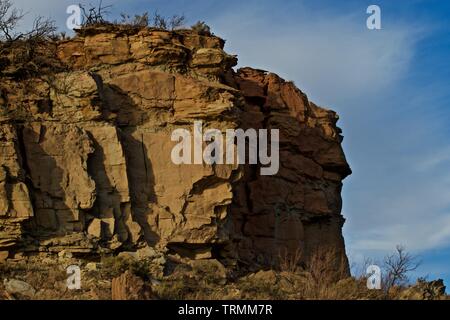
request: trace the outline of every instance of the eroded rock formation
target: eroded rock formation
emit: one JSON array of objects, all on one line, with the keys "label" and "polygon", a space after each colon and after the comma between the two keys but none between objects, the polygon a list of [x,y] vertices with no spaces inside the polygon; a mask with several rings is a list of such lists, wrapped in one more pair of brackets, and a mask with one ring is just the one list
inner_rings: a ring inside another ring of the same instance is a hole
[{"label": "eroded rock formation", "polygon": [[[344,220],[341,214],[341,182],[350,172],[341,147],[340,130],[336,127],[337,115],[314,104],[294,85],[269,72],[247,68],[233,71],[238,59],[223,51],[224,41],[214,36],[203,36],[190,31],[166,31],[151,29],[98,28],[81,30],[75,38],[56,43],[56,59],[66,70],[18,79],[3,74],[0,85],[0,252],[10,258],[29,252],[51,253],[66,250],[78,255],[130,249],[148,245],[167,249],[192,259],[217,258],[227,264],[268,265],[275,263],[281,254],[292,254],[301,250],[304,262],[319,248],[328,248],[345,259],[345,251],[341,230]],[[194,120],[202,120],[205,127],[223,130],[237,128],[280,129],[280,170],[275,176],[260,176],[257,165],[175,165],[170,158],[172,148],[171,133],[178,128],[191,129]]]}]

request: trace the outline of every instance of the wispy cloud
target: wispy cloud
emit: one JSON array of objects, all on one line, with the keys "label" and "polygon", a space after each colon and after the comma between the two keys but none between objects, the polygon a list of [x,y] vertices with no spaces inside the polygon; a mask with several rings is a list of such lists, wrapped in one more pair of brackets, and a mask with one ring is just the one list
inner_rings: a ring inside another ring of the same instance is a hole
[{"label": "wispy cloud", "polygon": [[390,29],[376,32],[367,30],[365,9],[362,5],[359,12],[350,12],[343,15],[332,11],[323,11],[313,12],[306,7],[298,5],[295,15],[286,13],[289,8],[281,7],[268,11],[252,4],[240,9],[239,16],[234,12],[225,13],[213,21],[215,27],[228,39],[227,50],[238,53],[240,66],[250,65],[277,72],[290,80],[295,80],[317,103],[332,104],[348,104],[349,99],[377,93],[391,85],[400,78],[408,68],[414,53],[414,48],[423,30],[399,23]]}]

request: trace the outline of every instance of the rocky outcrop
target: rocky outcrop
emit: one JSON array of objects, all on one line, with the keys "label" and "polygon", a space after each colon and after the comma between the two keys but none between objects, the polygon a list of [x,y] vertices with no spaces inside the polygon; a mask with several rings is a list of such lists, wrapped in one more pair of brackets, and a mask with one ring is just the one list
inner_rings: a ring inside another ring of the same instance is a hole
[{"label": "rocky outcrop", "polygon": [[398,298],[401,300],[445,300],[448,298],[446,294],[446,287],[442,279],[435,280],[431,281],[427,281],[423,279],[418,279],[415,284],[407,288],[400,293]]},{"label": "rocky outcrop", "polygon": [[240,230],[239,256],[249,258],[249,261],[259,261],[264,264],[298,254],[302,255],[306,260],[319,250],[330,250],[345,258],[345,254],[341,230],[344,220],[341,214],[341,181],[351,172],[343,154],[340,143],[342,138],[336,124],[338,117],[333,111],[323,109],[308,101],[307,97],[290,82],[286,82],[276,75],[263,71],[246,68],[238,71],[234,78],[246,101],[243,111],[242,126],[246,127],[272,129],[276,128],[280,130],[280,170],[275,176],[260,176],[255,166],[247,165],[244,169],[244,176],[235,186],[235,196],[231,211],[236,230]]},{"label": "rocky outcrop", "polygon": [[142,279],[128,271],[127,271],[118,277],[112,280],[112,286],[111,290],[112,294],[112,300],[150,300],[155,297],[151,290],[151,287],[146,285]]},{"label": "rocky outcrop", "polygon": [[[223,51],[224,41],[214,36],[203,36],[190,31],[172,31],[102,27],[81,30],[76,38],[56,43],[56,58],[65,71],[18,79],[3,75],[0,85],[0,251],[12,258],[18,252],[58,252],[63,249],[78,255],[134,249],[147,245],[163,249],[191,259],[214,258],[231,265],[239,263],[256,266],[276,264],[279,257],[301,252],[304,263],[319,247],[333,250],[338,258],[346,259],[341,229],[344,220],[341,214],[341,181],[351,172],[342,151],[340,130],[336,127],[337,115],[312,103],[295,85],[269,72],[247,68],[233,71],[238,59]],[[176,143],[171,140],[172,131],[182,128],[192,130],[194,121],[202,120],[204,129],[215,128],[223,132],[233,128],[280,129],[280,170],[273,176],[260,175],[258,164],[174,164],[171,160],[171,152]]]}]

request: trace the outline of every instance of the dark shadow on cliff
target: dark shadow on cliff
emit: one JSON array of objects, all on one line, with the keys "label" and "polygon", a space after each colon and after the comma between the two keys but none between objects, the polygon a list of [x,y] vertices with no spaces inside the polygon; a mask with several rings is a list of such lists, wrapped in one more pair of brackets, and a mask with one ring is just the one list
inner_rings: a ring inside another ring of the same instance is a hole
[{"label": "dark shadow on cliff", "polygon": [[149,117],[148,113],[139,106],[120,88],[116,86],[107,84],[102,84],[101,97],[105,104],[103,112],[105,117],[114,119],[115,124],[118,129],[118,133],[126,159],[126,164],[129,187],[131,206],[131,213],[134,221],[141,226],[145,240],[150,246],[154,246],[160,239],[158,234],[152,229],[147,221],[150,209],[148,204],[156,202],[154,186],[154,175],[151,162],[148,156],[148,151],[144,141],[144,137],[143,133],[138,131],[138,126],[146,121]]},{"label": "dark shadow on cliff", "polygon": [[[41,127],[41,132],[38,134],[25,125],[17,126],[20,154],[22,167],[25,172],[25,180],[29,193],[30,200],[33,206],[34,216],[24,224],[24,229],[26,233],[42,241],[57,236],[65,235],[67,231],[61,228],[64,223],[58,215],[58,212],[70,211],[70,209],[64,202],[65,194],[61,184],[65,173],[63,169],[58,166],[53,156],[49,154],[41,147],[40,143],[45,137],[45,127]],[[42,190],[40,184],[40,178],[34,174],[47,171],[49,174],[44,178],[49,179],[48,187],[59,186],[59,190]],[[73,224],[75,231],[82,231],[82,221],[83,217],[80,216],[80,225]],[[37,168],[36,173],[32,174],[32,168]],[[25,143],[24,134],[27,134],[27,143]],[[40,157],[36,158],[30,155],[31,152],[35,157],[37,153]],[[56,202],[58,209],[54,208]],[[28,148],[33,148],[32,153]]]},{"label": "dark shadow on cliff", "polygon": [[[277,92],[268,92],[268,72],[250,69],[235,74],[234,83],[228,83],[241,91],[246,103],[242,104],[241,129],[279,129],[280,135],[279,153],[280,167],[278,173],[272,176],[261,176],[260,165],[244,165],[245,176],[234,185],[233,202],[231,206],[231,218],[237,234],[233,240],[243,268],[264,269],[307,268],[317,252],[325,250],[335,252],[336,256],[336,269],[340,268],[343,260],[345,267],[344,273],[348,275],[348,265],[341,230],[344,220],[341,215],[341,182],[329,180],[312,174],[306,166],[319,164],[314,160],[315,153],[320,152],[327,154],[336,150],[337,142],[325,140],[320,128],[308,126],[306,122],[300,120],[301,109],[300,103],[308,104],[307,96],[299,91],[291,94],[298,95],[298,100],[289,106],[282,95],[281,82]],[[321,165],[323,171],[328,170],[340,175],[339,168],[328,167]],[[342,176],[348,175],[345,169]],[[323,209],[324,213],[317,213]]]},{"label": "dark shadow on cliff", "polygon": [[[89,157],[87,163],[87,169],[91,178],[95,181],[96,199],[94,203],[93,208],[89,210],[89,214],[98,219],[114,219],[114,229],[112,233],[101,223],[101,241],[109,241],[115,235],[117,235],[120,242],[127,242],[129,235],[129,231],[125,223],[130,213],[126,210],[126,201],[123,201],[121,194],[111,182],[108,176],[105,164],[106,159],[103,147],[100,145],[92,134],[88,132],[90,139],[93,143],[94,151]],[[86,230],[87,228],[90,221],[86,221]]]},{"label": "dark shadow on cliff", "polygon": [[[60,229],[63,225],[68,226],[64,221],[58,221],[57,211],[53,207],[57,201],[58,212],[71,210],[64,202],[66,195],[61,184],[67,172],[62,168],[58,166],[53,156],[47,153],[40,144],[41,139],[45,139],[45,126],[39,134],[30,129],[25,124],[18,129],[22,161],[22,165],[25,171],[26,181],[34,211],[34,217],[24,224],[25,231],[32,236],[42,241],[57,236],[63,236],[73,232],[79,232],[86,231],[93,218],[114,218],[114,230],[112,234],[102,224],[101,231],[101,240],[109,241],[116,233],[119,241],[123,241],[126,246],[130,245],[130,231],[125,223],[130,214],[132,220],[140,225],[145,241],[152,246],[159,241],[158,235],[151,229],[147,219],[149,202],[155,201],[154,190],[154,177],[151,163],[147,155],[147,148],[141,139],[136,139],[133,134],[137,128],[133,125],[121,124],[122,130],[116,126],[118,137],[123,149],[126,160],[126,168],[129,184],[130,201],[124,200],[120,194],[110,182],[105,165],[105,152],[101,146],[83,125],[79,127],[86,130],[95,150],[87,158],[87,170],[90,177],[96,182],[96,199],[92,208],[85,210],[79,210],[79,217],[74,217],[69,224],[75,226],[73,230]],[[103,112],[112,115],[116,112],[129,113],[132,117],[139,109],[128,96],[117,88],[112,89],[104,85],[113,94],[108,96],[101,92],[104,104]],[[47,172],[46,177],[51,180],[48,185],[61,187],[50,195],[40,190],[39,179],[37,172]],[[27,130],[27,147],[23,137],[23,130]],[[31,144],[33,149],[29,149]],[[39,157],[34,156],[39,153]]]}]

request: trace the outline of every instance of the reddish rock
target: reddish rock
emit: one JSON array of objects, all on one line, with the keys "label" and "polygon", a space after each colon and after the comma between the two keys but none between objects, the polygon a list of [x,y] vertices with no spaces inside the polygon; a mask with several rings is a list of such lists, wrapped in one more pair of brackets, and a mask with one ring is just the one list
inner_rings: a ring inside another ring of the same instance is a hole
[{"label": "reddish rock", "polygon": [[151,290],[151,287],[144,282],[141,278],[133,274],[129,271],[127,271],[115,279],[112,280],[112,300],[151,300],[155,298]]},{"label": "reddish rock", "polygon": [[247,166],[246,173],[235,188],[235,199],[231,208],[236,232],[235,236],[240,258],[251,262],[256,256],[261,264],[277,264],[281,251],[293,256],[299,251],[302,253],[302,260],[306,262],[312,254],[320,248],[326,247],[346,260],[344,241],[341,235],[341,228],[344,220],[340,214],[341,206],[340,192],[342,185],[341,181],[351,172],[341,147],[340,129],[336,127],[337,116],[334,112],[319,107],[308,101],[307,97],[291,83],[265,71],[246,68],[238,70],[235,76],[236,82],[246,100],[247,104],[252,106],[253,113],[258,111],[265,116],[256,123],[252,116],[250,127],[273,128],[280,128],[280,170],[275,176],[260,176],[257,167]]}]

